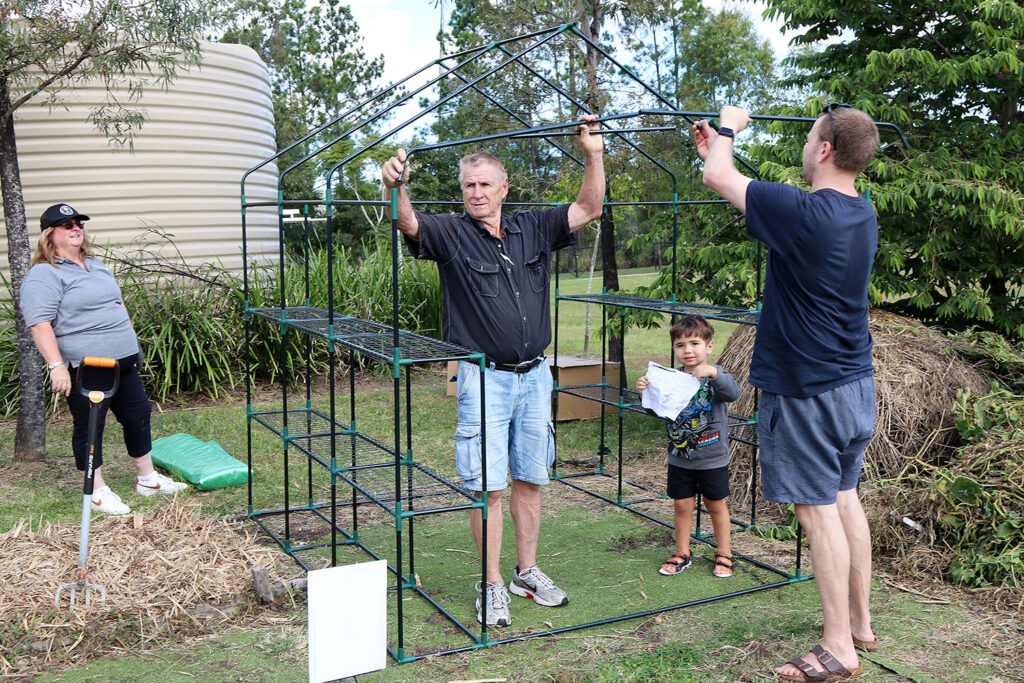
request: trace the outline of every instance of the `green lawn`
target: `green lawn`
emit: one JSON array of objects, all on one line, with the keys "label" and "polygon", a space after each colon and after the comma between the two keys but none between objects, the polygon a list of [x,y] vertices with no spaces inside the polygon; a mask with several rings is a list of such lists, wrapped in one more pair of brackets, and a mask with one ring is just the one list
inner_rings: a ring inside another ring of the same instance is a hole
[{"label": "green lawn", "polygon": [[[820,634],[820,611],[813,582],[805,581],[697,606],[474,651],[429,658],[358,677],[360,681],[443,681],[492,679],[514,681],[771,681],[770,668],[810,648]],[[546,488],[539,562],[570,594],[569,606],[551,610],[514,596],[511,627],[491,630],[491,639],[531,634],[711,598],[730,591],[757,589],[782,578],[754,563],[738,562],[736,576],[724,581],[711,576],[712,546],[695,542],[695,566],[678,577],[661,577],[656,569],[673,548],[669,529],[556,482]],[[94,662],[58,673],[42,671],[35,681],[306,681],[305,595],[301,593],[270,608],[250,604],[243,614],[220,622],[136,627],[132,614],[111,624],[106,648]],[[960,600],[965,594],[938,587],[902,591],[881,580],[875,589],[876,623],[884,648],[865,662],[865,681],[927,681],[1016,680],[1020,670],[1015,655],[1024,638],[1004,621],[980,618]],[[154,437],[185,431],[203,440],[214,439],[242,461],[251,445],[255,476],[253,505],[258,511],[283,505],[286,469],[291,505],[330,501],[330,475],[319,465],[310,466],[294,445],[285,456],[279,437],[254,422],[249,440],[244,400],[238,397],[209,405],[154,413]],[[0,534],[26,519],[33,530],[49,521],[78,526],[81,481],[71,462],[69,420],[63,416],[48,427],[49,456],[42,463],[12,464],[13,423],[0,430]],[[414,526],[415,570],[424,590],[467,628],[477,631],[472,601],[480,567],[472,552],[465,511],[416,518]],[[454,477],[452,449],[456,401],[445,395],[446,373],[443,367],[417,368],[412,375],[410,448],[417,462],[446,477]],[[622,435],[626,474],[657,489],[664,476],[663,427],[655,420],[627,413]],[[471,644],[464,634],[409,591],[403,591],[405,655],[414,656]],[[359,431],[386,444],[394,441],[391,380],[382,373],[360,375],[354,406]],[[557,424],[560,476],[598,467],[600,419]],[[137,512],[150,513],[168,501],[129,494],[133,479],[115,422],[108,423],[104,476]],[[387,513],[370,504],[359,506],[359,540],[390,559],[395,557],[395,520]],[[631,383],[650,358],[666,362],[667,332],[663,329],[629,329],[625,346]],[[733,540],[735,550],[791,572],[795,547],[739,533]],[[14,662],[40,653],[13,614],[0,618],[0,654]],[[245,487],[184,494],[202,502],[207,516],[232,516],[247,511]],[[564,301],[559,312],[560,338],[572,352],[581,352],[585,305]],[[292,515],[293,536],[306,544],[329,539],[329,525],[308,513]],[[276,410],[281,404],[280,388],[262,386],[255,396],[254,410]],[[506,495],[504,574],[514,564],[513,533]],[[347,376],[339,375],[338,420],[350,421]],[[656,518],[670,519],[669,502],[652,497],[639,508]],[[369,560],[363,551],[348,545],[337,550],[339,564]],[[318,568],[329,563],[329,551],[318,549],[301,553],[305,563]],[[397,591],[389,596],[389,639],[397,642]],[[613,478],[587,477],[588,485],[615,499]],[[605,423],[605,443],[614,448],[618,439],[617,418]],[[562,278],[561,293],[585,291],[586,281]],[[312,406],[328,413],[329,396],[313,392]],[[651,274],[625,272],[622,284],[644,282]],[[343,527],[352,530],[351,505],[338,512]],[[293,389],[288,407],[302,407],[305,395]],[[731,326],[718,325],[720,352]],[[281,563],[292,577],[302,575],[295,563]],[[606,455],[605,470],[615,472],[616,458]],[[291,419],[292,435],[303,425],[301,419]],[[419,510],[432,503],[429,498],[416,502]],[[141,630],[160,635],[140,640]],[[280,515],[267,523],[280,529]],[[381,487],[394,478],[386,472]]]}]

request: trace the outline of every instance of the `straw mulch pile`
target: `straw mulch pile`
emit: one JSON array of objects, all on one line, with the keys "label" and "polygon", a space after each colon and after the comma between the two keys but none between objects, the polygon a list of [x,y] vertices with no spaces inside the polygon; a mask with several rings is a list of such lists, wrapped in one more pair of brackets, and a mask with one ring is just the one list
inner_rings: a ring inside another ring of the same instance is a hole
[{"label": "straw mulch pile", "polygon": [[95,518],[91,524],[87,581],[106,588],[106,602],[100,602],[97,590],[91,594],[92,604],[87,608],[80,593],[73,608],[69,608],[67,592],[62,592],[60,609],[53,606],[57,586],[71,582],[77,565],[80,524],[47,524],[35,532],[23,521],[0,537],[0,625],[8,625],[0,630],[0,673],[24,675],[38,672],[44,666],[51,670],[81,663],[100,652],[141,644],[156,636],[196,627],[200,622],[195,607],[212,605],[227,618],[235,614],[239,594],[252,592],[252,566],[266,567],[275,579],[274,563],[279,553],[270,547],[257,545],[252,534],[238,533],[225,521],[203,517],[200,504],[176,497],[151,514]]},{"label": "straw mulch pile", "polygon": [[[909,460],[920,459],[934,464],[947,461],[959,445],[955,424],[954,405],[959,392],[967,391],[976,396],[988,392],[989,382],[981,372],[952,353],[949,342],[943,335],[912,320],[882,311],[871,311],[868,325],[874,340],[874,362],[877,399],[875,433],[865,453],[862,481],[888,480],[898,476]],[[730,338],[718,361],[745,387],[742,397],[731,405],[731,413],[753,415],[754,389],[746,383],[755,335],[755,327],[741,326]],[[736,506],[749,505],[751,474],[747,447],[733,443],[732,488]],[[764,514],[774,521],[782,519],[781,505],[762,504]]]}]

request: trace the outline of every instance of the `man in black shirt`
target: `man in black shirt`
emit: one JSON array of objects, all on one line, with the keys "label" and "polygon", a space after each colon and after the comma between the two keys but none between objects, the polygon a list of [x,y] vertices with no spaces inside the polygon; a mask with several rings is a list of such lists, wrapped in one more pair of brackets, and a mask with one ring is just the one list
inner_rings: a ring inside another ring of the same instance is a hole
[{"label": "man in black shirt", "polygon": [[[409,174],[403,149],[383,165],[382,178],[386,188],[398,188],[398,225],[414,257],[437,261],[444,304],[443,333],[445,340],[482,352],[487,356],[486,389],[487,487],[481,467],[479,366],[460,361],[458,376],[458,426],[456,434],[456,466],[466,488],[475,492],[487,489],[487,551],[485,581],[477,597],[478,620],[485,600],[488,625],[509,625],[508,597],[499,567],[503,527],[501,498],[510,471],[513,483],[510,507],[515,527],[518,563],[512,573],[511,592],[546,606],[567,605],[569,597],[535,565],[541,513],[540,486],[546,484],[554,453],[550,403],[552,383],[550,371],[542,355],[551,340],[549,287],[550,253],[571,243],[571,233],[600,216],[605,192],[602,136],[589,134],[597,115],[588,115],[577,129],[585,163],[584,177],[576,202],[554,208],[503,215],[502,203],[508,192],[508,179],[501,161],[489,153],[470,154],[461,160],[459,178],[465,206],[465,214],[429,215],[413,210],[405,185]],[[483,518],[480,510],[471,511],[471,527],[479,554],[481,549]]]}]

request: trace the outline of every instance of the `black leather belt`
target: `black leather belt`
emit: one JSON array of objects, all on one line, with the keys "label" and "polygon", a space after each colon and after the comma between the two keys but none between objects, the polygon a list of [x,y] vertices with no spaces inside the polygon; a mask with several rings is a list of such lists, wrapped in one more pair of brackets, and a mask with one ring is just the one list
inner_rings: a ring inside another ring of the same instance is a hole
[{"label": "black leather belt", "polygon": [[517,374],[523,374],[533,369],[538,365],[545,360],[545,356],[541,355],[531,360],[516,364],[508,364],[498,363],[488,360],[489,365],[493,365],[494,369],[507,372],[511,372]]}]

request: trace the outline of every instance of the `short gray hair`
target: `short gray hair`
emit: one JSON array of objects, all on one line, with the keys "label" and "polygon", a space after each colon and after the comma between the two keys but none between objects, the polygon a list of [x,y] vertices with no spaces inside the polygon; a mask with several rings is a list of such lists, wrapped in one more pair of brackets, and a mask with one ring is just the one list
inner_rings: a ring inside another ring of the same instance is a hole
[{"label": "short gray hair", "polygon": [[485,152],[477,152],[466,155],[459,161],[459,172],[458,179],[460,186],[463,180],[464,172],[467,167],[488,164],[494,165],[499,170],[499,182],[503,182],[508,178],[507,173],[500,159],[491,153]]}]

